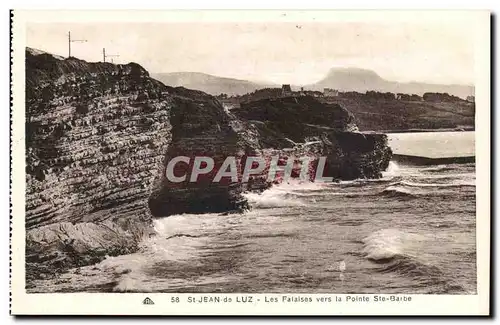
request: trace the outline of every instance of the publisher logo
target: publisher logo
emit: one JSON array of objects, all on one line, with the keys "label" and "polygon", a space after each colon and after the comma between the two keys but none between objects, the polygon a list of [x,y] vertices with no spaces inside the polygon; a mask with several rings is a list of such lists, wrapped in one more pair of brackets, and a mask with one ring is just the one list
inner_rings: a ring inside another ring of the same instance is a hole
[{"label": "publisher logo", "polygon": [[142,302],[142,304],[147,305],[154,305],[154,304],[153,300],[148,297],[146,297]]}]

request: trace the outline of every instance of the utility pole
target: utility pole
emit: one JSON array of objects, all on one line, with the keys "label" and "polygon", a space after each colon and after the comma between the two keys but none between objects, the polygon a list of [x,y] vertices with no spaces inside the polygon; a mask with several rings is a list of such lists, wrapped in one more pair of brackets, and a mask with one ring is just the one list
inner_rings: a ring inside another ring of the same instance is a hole
[{"label": "utility pole", "polygon": [[77,40],[71,39],[71,33],[69,30],[68,35],[68,58],[71,57],[71,43],[74,42],[81,42],[79,43],[87,42],[87,40]]},{"label": "utility pole", "polygon": [[[103,49],[103,62],[106,62],[106,58],[118,57],[120,56],[115,54],[115,55],[106,54],[106,51],[104,47]],[[111,64],[113,61],[113,59],[111,59]]]}]

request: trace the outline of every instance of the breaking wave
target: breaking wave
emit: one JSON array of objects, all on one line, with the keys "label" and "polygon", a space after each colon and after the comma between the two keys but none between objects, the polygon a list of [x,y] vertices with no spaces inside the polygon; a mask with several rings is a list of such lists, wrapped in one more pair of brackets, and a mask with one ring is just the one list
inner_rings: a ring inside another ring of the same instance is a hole
[{"label": "breaking wave", "polygon": [[475,182],[469,181],[460,180],[456,180],[446,184],[440,183],[422,183],[407,181],[402,181],[397,184],[399,184],[404,186],[415,187],[452,187],[471,186],[475,186]]},{"label": "breaking wave", "polygon": [[248,200],[250,206],[257,208],[291,207],[296,206],[306,206],[307,204],[300,197],[306,197],[317,196],[319,192],[325,188],[326,184],[322,183],[305,182],[298,180],[290,180],[290,181],[274,186],[260,193],[247,192],[242,195]]},{"label": "breaking wave", "polygon": [[245,193],[243,194],[249,203],[252,207],[261,208],[285,207],[296,206],[305,206],[306,204],[299,199],[293,198],[286,198],[286,194],[280,191],[276,191],[271,189],[265,191],[261,193]]},{"label": "breaking wave", "polygon": [[410,233],[395,229],[384,229],[375,232],[363,239],[363,253],[366,258],[380,266],[375,270],[380,273],[396,273],[406,277],[410,277],[422,285],[436,286],[436,293],[462,293],[467,292],[465,288],[459,284],[455,283],[452,278],[446,275],[441,268],[427,261],[425,257],[420,252],[424,251],[425,246],[431,244],[430,239],[422,235]]},{"label": "breaking wave", "polygon": [[253,192],[244,193],[243,195],[248,201],[251,207],[258,208],[269,208],[280,207],[303,206],[307,205],[303,201],[299,199],[294,197],[290,197],[286,192],[275,190],[271,188],[261,193],[251,193]]},{"label": "breaking wave", "polygon": [[452,164],[448,165],[439,165],[431,167],[428,167],[422,168],[423,173],[424,172],[431,173],[440,173],[447,172],[451,171],[454,172],[458,169],[475,168],[474,164],[467,163],[469,164],[462,164],[456,165]]},{"label": "breaking wave", "polygon": [[394,177],[399,175],[400,169],[399,165],[395,162],[394,161],[390,161],[388,167],[386,171],[382,172],[383,178],[389,178]]},{"label": "breaking wave", "polygon": [[389,186],[381,192],[382,195],[392,197],[408,197],[406,198],[416,197],[416,194],[409,189],[405,188],[401,186]]}]

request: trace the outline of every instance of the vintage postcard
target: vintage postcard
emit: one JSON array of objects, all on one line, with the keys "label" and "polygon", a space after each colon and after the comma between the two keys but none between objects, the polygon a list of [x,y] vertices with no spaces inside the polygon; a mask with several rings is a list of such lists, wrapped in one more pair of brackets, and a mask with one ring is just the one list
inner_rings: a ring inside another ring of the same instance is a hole
[{"label": "vintage postcard", "polygon": [[12,15],[11,191],[11,314],[21,315],[490,315],[490,12],[482,11],[14,11]]}]

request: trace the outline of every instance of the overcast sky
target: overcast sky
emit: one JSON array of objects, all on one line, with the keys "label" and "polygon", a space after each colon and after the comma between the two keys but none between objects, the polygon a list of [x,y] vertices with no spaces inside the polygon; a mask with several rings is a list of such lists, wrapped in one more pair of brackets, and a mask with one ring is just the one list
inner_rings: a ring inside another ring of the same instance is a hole
[{"label": "overcast sky", "polygon": [[114,61],[120,63],[137,62],[146,68],[150,73],[188,71],[202,72],[220,76],[280,83],[305,84],[318,81],[333,67],[359,67],[373,70],[386,79],[396,81],[418,81],[422,82],[474,84],[474,29],[466,24],[379,24],[310,22],[298,24],[294,23],[181,23],[91,24],[29,24],[27,30],[27,46],[67,57],[68,50],[67,33],[70,29],[73,39],[87,39],[88,43],[72,43],[72,56],[91,61],[102,61],[102,47],[110,54],[120,54]]}]

